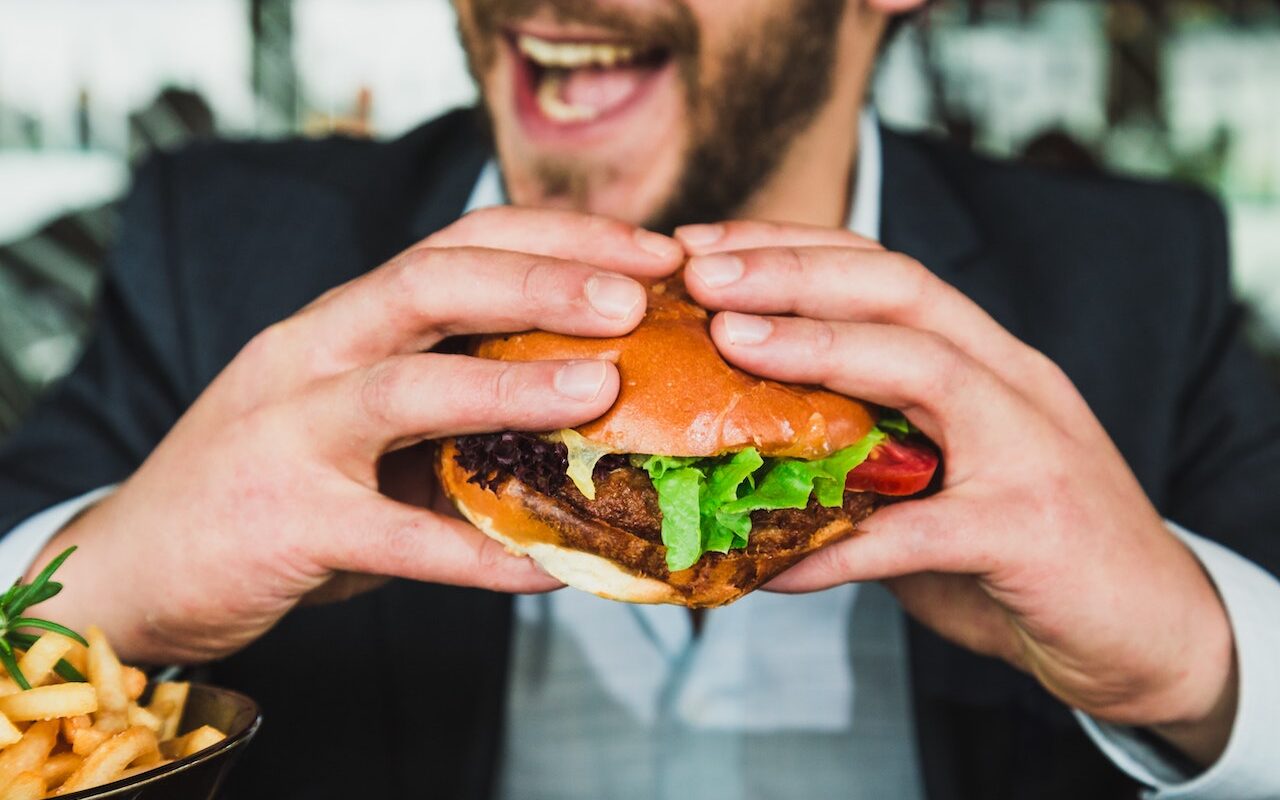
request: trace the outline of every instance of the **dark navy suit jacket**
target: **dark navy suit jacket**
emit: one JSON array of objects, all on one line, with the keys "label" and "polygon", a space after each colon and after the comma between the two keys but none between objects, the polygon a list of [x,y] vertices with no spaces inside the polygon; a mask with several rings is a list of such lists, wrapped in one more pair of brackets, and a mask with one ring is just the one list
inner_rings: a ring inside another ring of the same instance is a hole
[{"label": "dark navy suit jacket", "polygon": [[[972,297],[1013,333],[1056,360],[1072,376],[1162,514],[1239,552],[1275,574],[1280,571],[1280,400],[1270,380],[1242,342],[1228,282],[1226,228],[1216,203],[1196,191],[1110,179],[1074,177],[987,161],[944,145],[885,131],[882,239],[888,247],[911,254]],[[101,296],[95,333],[79,365],[0,449],[0,532],[47,506],[127,477],[215,375],[254,334],[333,286],[371,269],[409,244],[456,219],[491,148],[468,111],[449,114],[392,143],[349,141],[213,144],[154,159],[137,177]],[[487,797],[500,755],[512,602],[502,595],[399,581],[343,604],[297,610],[252,647],[210,668],[212,681],[243,690],[263,702],[268,721],[233,779],[235,797]],[[1134,797],[1137,789],[1097,752],[1068,713],[1029,678],[1000,663],[966,653],[913,624],[909,632],[913,709],[930,800]]]}]

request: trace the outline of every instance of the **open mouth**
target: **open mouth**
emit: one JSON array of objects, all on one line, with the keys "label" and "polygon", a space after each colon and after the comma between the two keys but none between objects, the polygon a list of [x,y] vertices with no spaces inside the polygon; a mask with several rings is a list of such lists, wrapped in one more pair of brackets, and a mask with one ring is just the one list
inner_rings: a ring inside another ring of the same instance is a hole
[{"label": "open mouth", "polygon": [[551,39],[524,32],[512,32],[509,39],[516,62],[516,106],[525,121],[558,127],[583,127],[619,116],[636,106],[652,89],[658,78],[667,72],[672,60],[669,50],[629,42]]}]

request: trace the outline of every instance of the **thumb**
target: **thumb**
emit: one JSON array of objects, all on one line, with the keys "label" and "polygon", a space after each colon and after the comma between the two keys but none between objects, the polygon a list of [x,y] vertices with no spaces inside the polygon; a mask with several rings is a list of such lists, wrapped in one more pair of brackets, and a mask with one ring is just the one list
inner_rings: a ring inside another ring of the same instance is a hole
[{"label": "thumb", "polygon": [[882,508],[860,524],[851,537],[820,549],[777,577],[766,586],[769,590],[783,592],[811,592],[844,583],[887,579],[924,572],[940,572],[974,574],[984,571],[989,566],[982,542],[963,525],[967,502],[938,495],[924,500],[902,502]]},{"label": "thumb", "polygon": [[512,554],[501,544],[465,522],[375,495],[373,502],[360,504],[364,524],[340,532],[327,534],[318,544],[321,563],[328,569],[519,593],[541,592],[559,588],[563,585],[541,570],[532,559]]}]

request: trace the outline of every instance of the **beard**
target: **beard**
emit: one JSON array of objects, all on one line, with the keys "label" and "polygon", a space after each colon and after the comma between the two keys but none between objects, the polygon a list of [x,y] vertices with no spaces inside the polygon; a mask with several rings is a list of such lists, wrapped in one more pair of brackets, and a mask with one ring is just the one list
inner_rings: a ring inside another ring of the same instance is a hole
[{"label": "beard", "polygon": [[[643,221],[646,228],[668,233],[678,225],[731,219],[775,172],[796,135],[803,131],[831,97],[839,25],[847,4],[841,0],[792,0],[747,23],[724,52],[706,53],[693,14],[682,2],[673,2],[661,12],[642,16],[613,8],[602,8],[590,0],[471,0],[469,16],[459,13],[461,33],[471,71],[484,95],[484,76],[493,65],[504,28],[547,8],[562,22],[573,22],[612,30],[625,39],[658,46],[674,60],[684,89],[689,134],[676,180],[662,203]],[[543,158],[531,165],[544,196],[567,198],[571,206],[585,211],[590,186],[608,177],[609,167],[561,158]],[[484,108],[491,108],[492,98],[484,97]]]}]

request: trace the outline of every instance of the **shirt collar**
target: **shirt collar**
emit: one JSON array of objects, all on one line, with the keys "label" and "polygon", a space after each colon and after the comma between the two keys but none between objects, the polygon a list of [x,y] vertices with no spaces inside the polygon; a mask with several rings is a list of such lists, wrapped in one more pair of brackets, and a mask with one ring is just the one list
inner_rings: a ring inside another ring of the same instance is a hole
[{"label": "shirt collar", "polygon": [[[883,171],[880,129],[876,112],[871,107],[863,108],[859,121],[859,147],[849,216],[846,223],[848,229],[862,236],[878,240],[880,236],[881,204]],[[482,169],[465,206],[465,212],[489,206],[504,205],[507,201],[497,160],[491,157]]]}]

